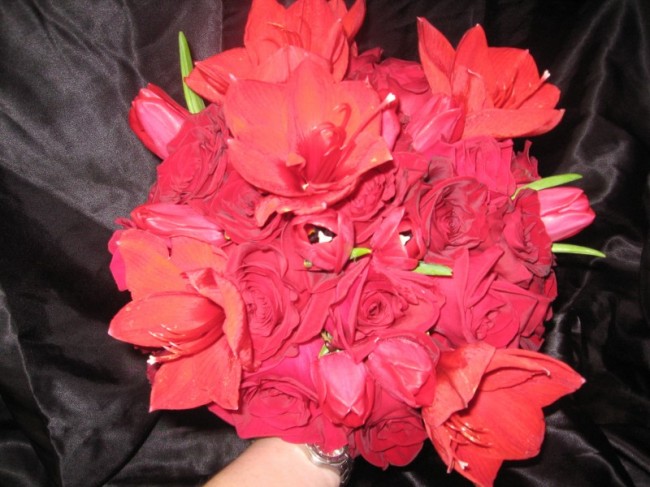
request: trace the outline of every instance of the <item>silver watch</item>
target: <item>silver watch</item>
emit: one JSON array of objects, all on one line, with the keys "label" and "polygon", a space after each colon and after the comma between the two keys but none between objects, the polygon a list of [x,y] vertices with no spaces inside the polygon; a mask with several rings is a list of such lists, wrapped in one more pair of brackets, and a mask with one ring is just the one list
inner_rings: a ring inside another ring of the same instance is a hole
[{"label": "silver watch", "polygon": [[316,465],[326,467],[335,470],[340,478],[340,485],[344,486],[349,479],[352,471],[353,464],[353,460],[349,453],[348,446],[346,445],[330,452],[325,452],[318,446],[314,444],[305,444],[306,451],[310,460]]}]

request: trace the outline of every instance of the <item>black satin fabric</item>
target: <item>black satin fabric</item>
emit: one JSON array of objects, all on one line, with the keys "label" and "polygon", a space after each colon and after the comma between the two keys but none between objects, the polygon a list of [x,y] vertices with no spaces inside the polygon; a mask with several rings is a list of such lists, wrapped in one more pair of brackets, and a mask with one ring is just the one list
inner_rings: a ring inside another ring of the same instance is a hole
[{"label": "black satin fabric", "polygon": [[[181,101],[176,42],[178,30],[186,32],[196,60],[241,43],[249,2],[236,0],[65,0],[3,0],[0,7],[0,486],[198,486],[246,448],[230,427],[205,410],[150,413],[143,355],[107,336],[108,321],[129,298],[116,290],[109,274],[107,244],[117,218],[144,200],[155,173],[156,160],[131,133],[125,117],[131,100],[146,82],[155,82]],[[650,6],[646,0],[368,0],[367,20],[357,39],[362,49],[381,44],[387,55],[413,59],[417,58],[416,16],[426,17],[456,43],[467,28],[481,22],[491,44],[529,48],[542,70],[547,68],[563,93],[560,104],[567,111],[563,121],[552,133],[533,139],[532,154],[539,159],[542,175],[577,171],[598,215],[594,224],[571,242],[603,249],[609,255],[605,261],[573,256],[558,257],[559,294],[544,351],[568,362],[588,379],[583,389],[547,409],[547,436],[540,456],[527,461],[506,463],[496,481],[501,486],[650,486],[650,281],[648,165],[650,161]],[[469,486],[457,473],[448,475],[429,443],[411,466],[382,471],[357,460],[351,486]]]}]

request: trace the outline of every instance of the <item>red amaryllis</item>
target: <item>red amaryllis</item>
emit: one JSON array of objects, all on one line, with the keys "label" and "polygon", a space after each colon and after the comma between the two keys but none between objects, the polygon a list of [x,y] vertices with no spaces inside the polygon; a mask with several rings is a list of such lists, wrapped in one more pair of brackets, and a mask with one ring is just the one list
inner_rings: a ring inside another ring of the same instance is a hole
[{"label": "red amaryllis", "polygon": [[427,431],[437,451],[447,465],[480,486],[491,486],[503,461],[529,458],[538,454],[544,436],[545,426],[542,408],[578,389],[585,380],[563,362],[535,352],[509,349],[496,349],[482,342],[441,354],[437,369],[438,384],[432,405],[421,409]]},{"label": "red amaryllis", "polygon": [[132,103],[132,107],[129,113],[129,123],[133,131],[140,139],[146,147],[162,159],[166,158],[169,153],[167,145],[178,133],[183,123],[190,115],[188,111],[177,103],[160,88],[152,84],[148,84],[146,88],[142,88]]},{"label": "red amaryllis", "polygon": [[257,207],[256,218],[260,227],[273,212],[303,214],[321,211],[351,193],[355,188],[358,180],[365,172],[390,160],[391,156],[380,134],[380,122],[377,116],[381,108],[377,95],[366,83],[355,81],[336,82],[322,67],[306,60],[291,75],[286,85],[245,80],[234,83],[225,99],[224,108],[227,122],[234,138],[229,141],[230,162],[243,178],[256,187],[269,193]]},{"label": "red amaryllis", "polygon": [[591,208],[587,197],[581,189],[573,187],[556,187],[543,190],[538,192],[541,219],[551,240],[556,241],[571,237],[592,223],[596,215]]},{"label": "red amaryllis", "polygon": [[186,80],[190,87],[209,100],[220,102],[233,79],[252,79],[276,82],[284,81],[288,73],[306,58],[321,61],[337,81],[342,79],[347,69],[352,41],[361,25],[365,12],[365,1],[357,0],[349,11],[342,0],[298,0],[287,8],[275,0],[253,0],[244,35],[244,47],[231,49],[196,63],[196,67]]},{"label": "red amaryllis", "polygon": [[464,138],[481,135],[503,138],[529,136],[544,133],[553,128],[562,119],[563,111],[554,109],[560,96],[557,87],[545,82],[550,75],[546,72],[540,77],[534,60],[528,51],[514,48],[499,48],[489,47],[483,29],[478,25],[466,32],[455,50],[444,36],[424,19],[419,18],[418,25],[420,59],[433,94],[441,93],[452,97],[455,103],[462,108],[465,114]]},{"label": "red amaryllis", "polygon": [[169,156],[157,168],[158,178],[150,193],[149,200],[153,202],[185,203],[190,200],[204,198],[213,194],[221,183],[226,169],[227,160],[226,153],[226,138],[228,133],[220,106],[213,104],[198,114],[188,118],[175,138],[168,144]]},{"label": "red amaryllis", "polygon": [[170,249],[165,240],[141,230],[124,230],[113,243],[114,257],[120,260],[125,285],[131,292],[133,300],[120,310],[110,324],[109,333],[116,338],[150,350],[154,372],[152,382],[151,409],[186,409],[214,402],[225,408],[237,408],[242,363],[249,363],[251,358],[250,341],[246,338],[244,301],[228,282],[215,278],[210,283],[198,274],[223,269],[225,257],[214,252],[210,245],[191,238],[179,237],[171,239]]}]

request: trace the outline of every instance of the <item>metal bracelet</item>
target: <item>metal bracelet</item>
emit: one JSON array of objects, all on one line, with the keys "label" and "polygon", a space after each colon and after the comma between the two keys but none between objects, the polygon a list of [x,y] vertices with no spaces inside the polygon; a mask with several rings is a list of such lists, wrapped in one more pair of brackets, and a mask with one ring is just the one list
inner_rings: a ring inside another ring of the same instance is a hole
[{"label": "metal bracelet", "polygon": [[310,460],[316,465],[330,468],[336,471],[340,478],[340,485],[344,486],[350,478],[353,465],[353,460],[349,453],[348,445],[346,445],[330,452],[325,452],[318,446],[314,444],[305,444],[306,451]]}]

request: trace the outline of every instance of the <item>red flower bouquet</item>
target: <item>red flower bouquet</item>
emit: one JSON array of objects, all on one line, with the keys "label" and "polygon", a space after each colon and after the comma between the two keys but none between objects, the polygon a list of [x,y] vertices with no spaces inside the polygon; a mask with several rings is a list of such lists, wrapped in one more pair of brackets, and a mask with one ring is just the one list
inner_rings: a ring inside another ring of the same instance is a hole
[{"label": "red flower bouquet", "polygon": [[[242,46],[198,62],[186,80],[189,112],[155,86],[144,88],[135,100],[128,120],[144,144],[163,159],[147,202],[135,209],[110,241],[111,268],[118,286],[131,292],[132,300],[112,319],[109,334],[148,353],[152,409],[181,409],[205,406],[235,427],[242,438],[276,436],[290,442],[317,444],[324,452],[344,447],[380,467],[409,464],[429,438],[450,470],[456,470],[476,484],[491,485],[503,460],[530,458],[538,453],[544,434],[543,407],[579,388],[584,380],[566,365],[538,352],[556,291],[553,252],[600,253],[556,241],[576,234],[595,217],[580,189],[560,186],[577,178],[574,174],[540,178],[528,144],[518,153],[510,138],[545,133],[559,122],[564,112],[556,108],[559,92],[538,69],[526,50],[488,47],[482,28],[471,28],[455,48],[423,18],[418,21],[420,63],[382,58],[378,48],[360,54],[353,40],[364,18],[365,2],[357,0],[349,11],[341,0],[299,0],[286,9],[273,0],[254,0]],[[197,99],[197,92],[210,102],[205,109]]]}]

